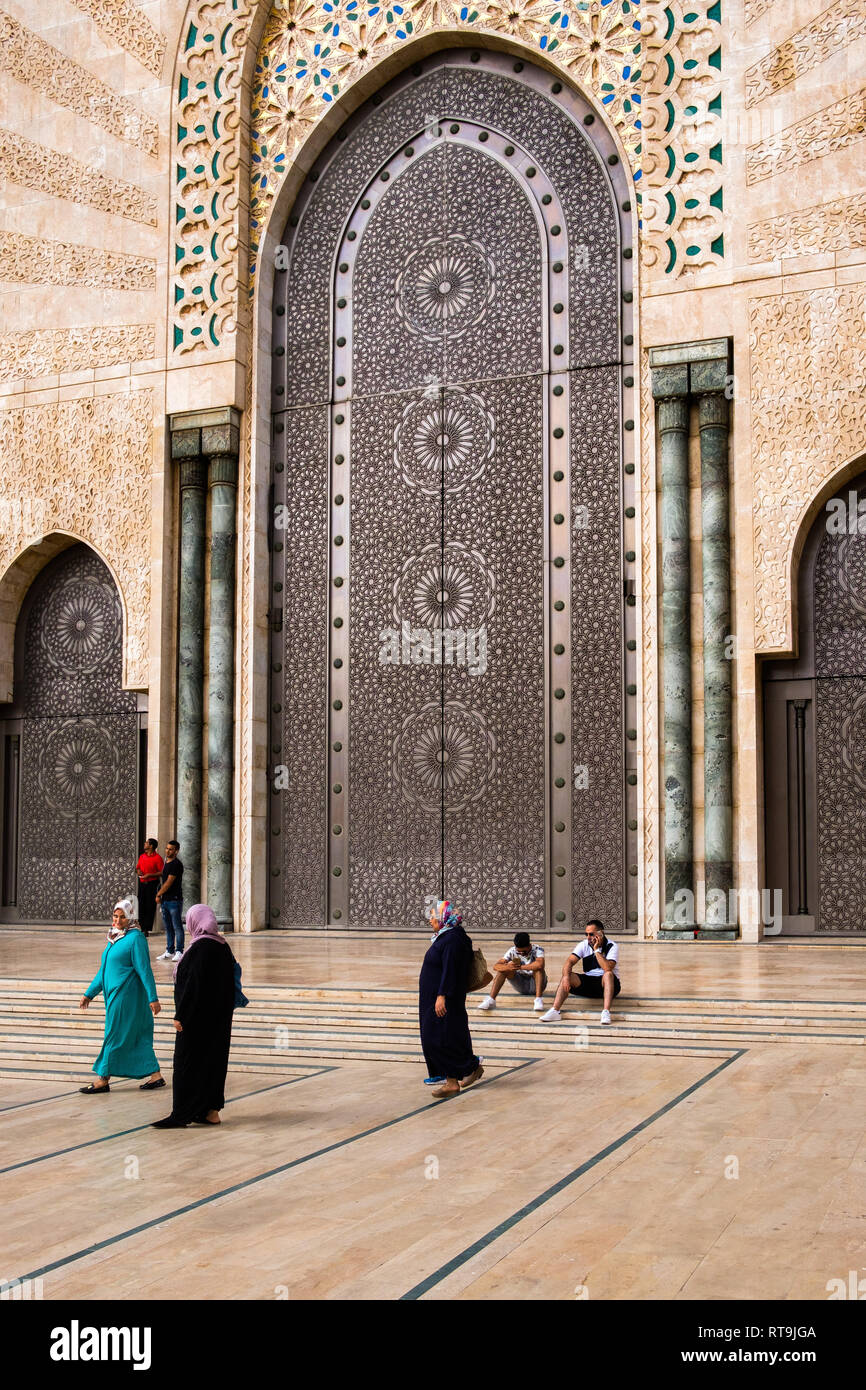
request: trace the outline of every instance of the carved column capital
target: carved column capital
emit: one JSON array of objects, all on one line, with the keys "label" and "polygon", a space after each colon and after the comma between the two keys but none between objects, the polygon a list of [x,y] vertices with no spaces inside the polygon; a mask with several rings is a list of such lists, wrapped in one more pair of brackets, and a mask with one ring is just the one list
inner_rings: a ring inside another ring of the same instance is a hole
[{"label": "carved column capital", "polygon": [[237,487],[238,475],[238,459],[237,454],[219,452],[208,455],[208,484],[210,488],[220,485]]},{"label": "carved column capital", "polygon": [[179,460],[179,483],[181,491],[191,488],[204,490],[206,483],[206,465],[204,460],[200,457]]},{"label": "carved column capital", "polygon": [[707,392],[699,395],[698,399],[699,419],[699,429],[718,428],[727,430],[729,419],[729,402],[723,392]]},{"label": "carved column capital", "polygon": [[663,435],[671,431],[687,432],[689,424],[689,399],[687,395],[657,398],[657,417],[659,432]]}]

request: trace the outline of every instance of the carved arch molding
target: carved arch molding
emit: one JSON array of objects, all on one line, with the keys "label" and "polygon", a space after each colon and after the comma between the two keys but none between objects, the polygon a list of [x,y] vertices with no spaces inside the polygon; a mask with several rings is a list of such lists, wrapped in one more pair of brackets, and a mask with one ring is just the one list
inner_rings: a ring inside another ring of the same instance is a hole
[{"label": "carved arch molding", "polygon": [[273,327],[273,560],[270,847],[271,925],[403,928],[419,920],[426,896],[445,891],[458,901],[472,930],[501,929],[504,920],[563,927],[596,914],[619,931],[636,921],[635,775],[625,754],[634,713],[634,611],[623,600],[624,547],[632,544],[632,468],[623,474],[622,398],[632,359],[632,292],[625,285],[628,188],[612,185],[606,150],[591,143],[580,98],[551,88],[550,75],[497,54],[462,51],[430,59],[375,97],[348,123],[314,167],[286,228],[290,267],[276,278]]},{"label": "carved arch molding", "polygon": [[[666,280],[724,264],[720,0],[568,0],[520,0],[513,6],[489,0],[473,8],[452,0],[408,0],[394,7],[338,0],[190,0],[183,22],[174,79],[171,349],[176,358],[231,355],[247,316],[259,246],[278,188],[309,135],[353,85],[424,35],[440,34],[443,46],[457,33],[467,43],[511,43],[530,55],[534,49],[548,66],[589,93],[620,134],[642,209],[642,254],[647,274]],[[244,147],[249,99],[251,159]]]}]

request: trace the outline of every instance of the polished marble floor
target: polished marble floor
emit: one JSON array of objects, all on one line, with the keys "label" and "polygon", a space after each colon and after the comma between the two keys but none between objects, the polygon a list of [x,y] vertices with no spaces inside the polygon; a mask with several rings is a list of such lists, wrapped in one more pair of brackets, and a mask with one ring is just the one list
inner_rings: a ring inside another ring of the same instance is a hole
[{"label": "polished marble floor", "polygon": [[[423,1299],[827,1299],[828,1282],[866,1267],[866,953],[851,945],[621,942],[623,988],[610,1030],[599,1028],[597,1007],[578,1006],[547,1030],[515,995],[489,1016],[470,1010],[475,1046],[486,1058],[485,1081],[452,1101],[434,1102],[425,1087],[414,1025],[414,987],[426,935],[266,934],[233,940],[251,1005],[238,1020],[222,1127],[154,1132],[148,1122],[167,1112],[166,1093],[143,1094],[127,1080],[95,1100],[77,1094],[98,1044],[101,1013],[82,1021],[73,1004],[96,967],[104,936],[100,932],[0,929],[0,1279],[40,1279],[43,1297]],[[545,939],[554,974],[573,943]],[[154,961],[162,1001],[170,1006],[170,968]],[[168,1009],[157,1031],[157,1054],[169,1062]]]}]

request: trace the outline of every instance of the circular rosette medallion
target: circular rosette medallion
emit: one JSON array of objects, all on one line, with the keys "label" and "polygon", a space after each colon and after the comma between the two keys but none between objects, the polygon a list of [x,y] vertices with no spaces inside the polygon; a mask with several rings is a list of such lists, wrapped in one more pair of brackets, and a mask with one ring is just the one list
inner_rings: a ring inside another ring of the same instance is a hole
[{"label": "circular rosette medallion", "polygon": [[470,550],[460,542],[447,542],[443,548],[437,543],[432,543],[407,560],[395,585],[394,617],[398,627],[403,621],[427,629],[479,629],[487,623],[494,609],[494,577],[479,552]]},{"label": "circular rosette medallion", "polygon": [[458,701],[446,701],[444,707],[434,700],[406,718],[394,743],[393,754],[396,780],[405,799],[422,810],[437,815],[441,813],[443,792],[445,813],[454,814],[484,795],[495,769],[495,740],[480,715],[468,709]]},{"label": "circular rosette medallion", "polygon": [[114,655],[116,636],[120,628],[121,619],[116,595],[112,587],[98,579],[75,579],[59,588],[51,597],[44,611],[40,625],[40,641],[45,655],[54,666],[70,674],[86,674],[96,670]]},{"label": "circular rosette medallion", "polygon": [[862,793],[866,791],[866,694],[861,694],[854,701],[842,724],[842,766]]},{"label": "circular rosette medallion", "polygon": [[396,281],[396,309],[409,330],[430,341],[441,342],[444,338],[457,339],[482,321],[494,294],[495,274],[493,264],[481,245],[457,233],[430,238],[408,258]]},{"label": "circular rosette medallion", "polygon": [[87,819],[104,809],[116,792],[119,782],[118,752],[108,734],[91,722],[82,721],[54,730],[47,738],[40,751],[37,776],[45,802],[63,818]]},{"label": "circular rosette medallion", "polygon": [[492,415],[479,395],[450,388],[445,395],[421,398],[407,405],[395,433],[395,461],[405,483],[427,495],[438,496],[443,485],[447,494],[456,494],[483,474],[494,449],[494,428]]}]

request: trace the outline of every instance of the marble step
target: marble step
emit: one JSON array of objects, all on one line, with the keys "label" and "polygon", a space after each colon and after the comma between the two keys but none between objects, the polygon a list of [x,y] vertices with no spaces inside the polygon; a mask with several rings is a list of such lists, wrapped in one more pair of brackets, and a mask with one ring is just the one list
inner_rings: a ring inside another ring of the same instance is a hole
[{"label": "marble step", "polygon": [[[599,1004],[569,1006],[560,1024],[542,1025],[526,1000],[510,995],[501,998],[495,1012],[478,1012],[479,994],[469,997],[469,1013],[475,1048],[492,1064],[508,1065],[529,1058],[564,1058],[579,1052],[725,1058],[737,1047],[761,1045],[863,1045],[866,1040],[866,1005],[809,1001],[676,998],[627,999],[614,1009],[614,1027],[599,1026]],[[235,1014],[231,1060],[233,1070],[277,1074],[346,1060],[419,1064],[421,1059],[417,1027],[417,995],[413,989],[345,989],[246,985],[252,1006]],[[0,981],[0,1076],[76,1080],[89,1073],[102,1039],[104,1003],[98,998],[86,1013],[77,1009],[82,986],[78,980],[19,979]],[[174,1040],[171,982],[160,980],[157,985],[164,1012],[155,1021],[155,1046],[166,1062]]]},{"label": "marble step", "polygon": [[[350,1029],[323,1022],[289,1030],[275,1041],[273,1030],[234,1030],[232,1042],[233,1050],[277,1057],[294,1054],[297,1049],[318,1045],[389,1049],[394,1048],[420,1050],[417,1028],[407,1027],[360,1028]],[[473,1030],[476,1046],[526,1055],[538,1055],[548,1052],[561,1053],[614,1037],[613,1031],[597,1027],[575,1029],[561,1026],[542,1033],[512,1031],[488,1032]],[[38,1029],[13,1031],[0,1029],[0,1049],[31,1050],[33,1055],[53,1055],[64,1052],[90,1056],[100,1049],[102,1029],[80,1029],[73,1033]],[[616,1037],[623,1042],[640,1042],[644,1044],[690,1042],[735,1045],[726,1037],[692,1037],[674,1034],[648,1037],[639,1030],[617,1029]],[[163,1052],[173,1043],[175,1033],[156,1029],[155,1046]]]},{"label": "marble step", "polygon": [[[715,995],[705,997],[672,995],[663,997],[627,998],[627,1008],[641,1012],[665,1009],[683,1012],[727,1010],[739,1014],[757,1009],[766,1014],[774,1014],[781,1010],[794,1014],[819,1012],[823,1015],[848,1014],[852,1017],[861,1016],[866,1023],[866,1001],[842,1002],[818,1000],[757,1000]],[[336,1007],[342,1005],[376,1007],[393,1004],[401,1007],[417,1009],[417,992],[413,989],[357,989],[252,984],[244,981],[245,992],[258,1004],[316,1002],[327,1002]],[[8,1000],[13,994],[25,1001],[63,996],[76,1003],[87,981],[74,980],[18,979],[0,979],[0,999]],[[518,997],[508,994],[498,1002],[498,1012],[524,1009],[525,1005]],[[157,991],[164,1005],[172,999],[171,979],[162,980],[157,974]],[[481,1001],[483,993],[477,992],[468,999]],[[553,990],[549,987],[546,997],[552,998]]]},{"label": "marble step", "polygon": [[[633,1010],[614,1010],[617,1031],[663,1037],[714,1035],[721,1038],[787,1042],[820,1041],[862,1044],[866,1039],[866,1022],[837,1016],[814,1019],[804,1015],[787,1017],[756,1016],[746,1019],[729,1015],[664,1013],[640,1014]],[[235,1033],[253,1029],[263,1037],[277,1028],[304,1029],[311,1027],[338,1026],[341,1031],[417,1029],[417,1010],[383,1009],[368,1013],[343,1009],[298,1010],[295,1005],[265,1009],[254,1006],[235,1015]],[[471,1028],[480,1035],[516,1035],[536,1042],[546,1035],[579,1026],[591,1029],[598,1027],[598,1009],[569,1009],[560,1024],[542,1025],[533,1011],[524,1010],[498,1010],[493,1014],[470,1013]],[[72,1032],[101,1033],[104,1014],[98,1002],[85,1014],[72,1002],[48,1008],[13,1004],[0,1006],[0,1029],[17,1033],[54,1026]],[[165,1020],[156,1019],[156,1033],[171,1032],[170,1015],[166,1010]]]},{"label": "marble step", "polygon": [[[840,1028],[866,1029],[866,1015],[856,1010],[824,1012],[824,1005],[812,1006],[812,1012],[734,1009],[720,1008],[684,1009],[657,1005],[654,1009],[634,1007],[631,1000],[614,1005],[616,1022],[650,1026],[662,1023],[698,1026],[714,1025],[735,1027],[836,1030]],[[315,1001],[293,999],[265,1000],[254,997],[250,1009],[236,1013],[236,1025],[250,1019],[266,1023],[282,1023],[322,1017],[375,1024],[384,1018],[417,1022],[417,1000],[402,1002],[380,998],[372,1005],[343,997]],[[103,1018],[105,1004],[97,997],[88,1013],[78,1009],[78,995],[38,996],[12,993],[0,998],[0,1019],[74,1020],[85,1023]],[[535,1013],[523,1000],[512,999],[486,1014],[480,1011],[473,997],[468,1010],[475,1027],[538,1025]],[[589,1021],[597,1016],[601,1004],[583,1005],[570,1001],[564,1017],[571,1021],[584,1017]],[[171,1017],[173,1000],[166,994],[161,999],[166,1023]]]},{"label": "marble step", "polygon": [[[629,1000],[613,1007],[617,1021],[652,1024],[667,1021],[680,1027],[684,1021],[698,1026],[710,1022],[732,1027],[833,1028],[842,1026],[866,1030],[866,1011],[850,1006],[831,1010],[824,1004],[813,1004],[807,1008],[765,1004],[754,1010],[708,1005],[686,1008],[657,1001],[651,1007]],[[251,1001],[251,1015],[260,1020],[284,1023],[288,1018],[301,1020],[327,1009],[328,1016],[350,1019],[392,1017],[417,1019],[417,998],[413,996],[404,1001],[380,997],[368,1003],[340,995],[330,1000],[313,1000],[291,997],[267,1000],[256,993]],[[0,1002],[0,1018],[17,1016],[70,1018],[87,1018],[78,1008],[79,995],[42,995],[9,992]],[[477,1002],[472,996],[468,1011],[476,1026],[497,1025],[503,1018],[513,1023],[519,1019],[535,1022],[534,1012],[518,999],[498,1005],[496,1010],[484,1015],[477,1007]],[[570,1002],[565,1017],[594,1016],[600,1004],[587,1007]],[[169,992],[159,995],[165,1013],[171,1014],[173,1001]],[[102,1017],[103,1003],[98,998],[91,1007],[91,1017]]]},{"label": "marble step", "polygon": [[[782,1046],[864,1046],[866,1035],[842,1031],[827,1032],[779,1031],[748,1028],[726,1028],[709,1024],[703,1028],[672,1025],[651,1027],[625,1023],[615,1017],[613,1029],[603,1029],[592,1016],[584,1025],[576,1018],[553,1025],[517,1027],[478,1027],[473,1024],[471,1031],[477,1046],[517,1049],[529,1055],[575,1047],[575,1033],[580,1035],[579,1047],[586,1037],[612,1036],[649,1045],[666,1043],[723,1044],[732,1047],[764,1044]],[[418,1038],[417,1025],[386,1020],[377,1026],[344,1024],[337,1020],[313,1020],[303,1023],[280,1021],[270,1027],[234,1026],[233,1045],[246,1043],[278,1052],[316,1039],[341,1040],[354,1045],[360,1040],[381,1046]],[[102,1027],[75,1021],[53,1039],[52,1046],[80,1043],[92,1049],[101,1046]],[[22,1046],[42,1042],[55,1031],[45,1026],[0,1028],[0,1041]],[[174,1042],[174,1030],[156,1027],[155,1037],[163,1051]]]},{"label": "marble step", "polygon": [[[541,1025],[472,1027],[476,1047],[487,1046],[508,1052],[517,1051],[530,1055],[582,1048],[593,1036],[646,1045],[679,1044],[744,1046],[758,1043],[807,1044],[819,1041],[824,1045],[864,1045],[864,1035],[841,1032],[816,1033],[760,1031],[749,1028],[732,1029],[665,1026],[650,1028],[617,1022],[612,1030],[602,1030],[596,1018],[584,1025],[576,1018],[554,1025]],[[277,1054],[315,1045],[372,1046],[386,1048],[406,1045],[418,1048],[417,1024],[408,1021],[382,1020],[375,1024],[351,1024],[337,1020],[318,1019],[299,1024],[256,1025],[253,1021],[235,1027],[233,1037],[234,1048],[253,1048],[260,1053]],[[98,1020],[84,1022],[75,1018],[62,1029],[35,1024],[0,1028],[0,1045],[41,1048],[81,1047],[91,1051],[98,1048],[102,1034]],[[157,1026],[154,1037],[162,1050],[173,1042],[173,1030]]]}]

